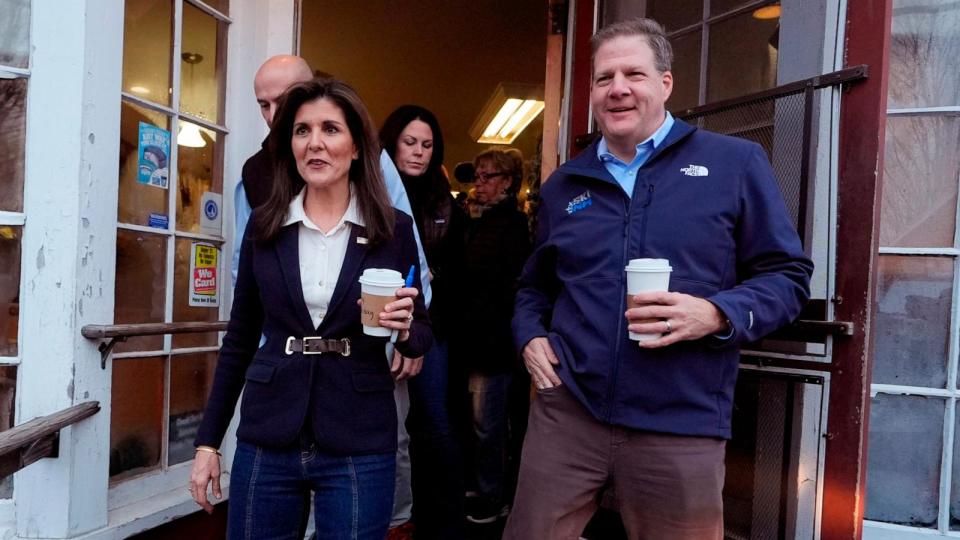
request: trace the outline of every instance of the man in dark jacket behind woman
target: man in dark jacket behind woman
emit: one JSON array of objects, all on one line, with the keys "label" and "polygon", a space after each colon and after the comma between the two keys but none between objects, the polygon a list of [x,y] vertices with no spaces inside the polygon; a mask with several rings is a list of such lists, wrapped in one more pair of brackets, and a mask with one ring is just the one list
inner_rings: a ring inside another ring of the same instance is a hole
[{"label": "man in dark jacket behind woman", "polygon": [[457,297],[459,313],[452,357],[462,364],[467,373],[475,447],[471,470],[479,498],[468,510],[468,520],[477,523],[490,523],[505,514],[504,480],[509,388],[518,362],[510,328],[518,277],[530,250],[526,215],[518,210],[516,196],[522,177],[523,166],[521,153],[514,149],[504,150],[493,148],[475,157],[475,184],[477,202],[482,208],[481,216],[472,221],[467,237],[464,268]]}]

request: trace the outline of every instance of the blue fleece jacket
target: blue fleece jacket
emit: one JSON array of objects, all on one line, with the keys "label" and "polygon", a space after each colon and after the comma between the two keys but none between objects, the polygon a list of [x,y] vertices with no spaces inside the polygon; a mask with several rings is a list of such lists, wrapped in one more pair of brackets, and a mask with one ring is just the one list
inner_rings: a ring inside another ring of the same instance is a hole
[{"label": "blue fleece jacket", "polygon": [[[668,433],[729,438],[734,387],[738,369],[740,344],[758,339],[795,319],[808,298],[812,262],[806,257],[763,149],[753,142],[700,130],[678,120],[665,140],[638,172],[633,195],[630,199],[605,169],[593,145],[559,168],[543,186],[536,246],[522,273],[513,323],[515,338],[520,349],[535,337],[547,337],[560,362],[557,371],[563,383],[598,420],[619,426]],[[625,271],[630,258],[667,258],[673,267],[669,290],[705,298],[716,305],[730,321],[734,333],[725,342],[709,337],[652,350],[642,349],[627,337]]]}]

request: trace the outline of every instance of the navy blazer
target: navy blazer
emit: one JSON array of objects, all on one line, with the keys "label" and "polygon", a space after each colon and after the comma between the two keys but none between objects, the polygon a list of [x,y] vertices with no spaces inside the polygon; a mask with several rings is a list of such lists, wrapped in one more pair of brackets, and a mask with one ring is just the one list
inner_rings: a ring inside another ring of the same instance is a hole
[{"label": "navy blazer", "polygon": [[[283,227],[274,242],[262,243],[251,239],[253,226],[248,226],[242,242],[239,268],[230,320],[221,348],[211,392],[195,443],[219,448],[242,389],[241,417],[237,433],[238,440],[266,447],[286,447],[296,443],[303,432],[313,435],[320,449],[336,455],[357,455],[395,452],[397,443],[397,420],[393,395],[394,383],[384,349],[387,339],[363,335],[357,301],[360,297],[359,277],[365,268],[390,268],[405,275],[412,264],[417,266],[415,286],[420,290],[418,254],[412,230],[412,218],[397,210],[394,238],[373,246],[364,241],[364,228],[351,224],[350,238],[342,267],[329,307],[319,327],[314,328],[302,293],[298,243],[299,223]],[[317,355],[285,354],[286,339],[290,337],[350,338],[352,354],[346,357],[334,352]],[[432,334],[422,296],[416,298],[409,340],[397,348],[407,357],[422,356],[432,343]],[[261,333],[267,340],[258,350]]]}]

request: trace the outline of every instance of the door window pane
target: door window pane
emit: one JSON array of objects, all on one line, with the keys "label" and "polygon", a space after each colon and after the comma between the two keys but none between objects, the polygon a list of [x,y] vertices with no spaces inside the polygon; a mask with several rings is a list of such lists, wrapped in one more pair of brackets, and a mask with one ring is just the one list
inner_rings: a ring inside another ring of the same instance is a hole
[{"label": "door window pane", "polygon": [[[15,79],[0,79],[0,151],[0,210],[16,212],[21,212],[23,199],[25,135],[25,114],[27,87],[27,79],[17,78]],[[4,37],[0,37],[1,43]]]},{"label": "door window pane", "polygon": [[[222,231],[220,226],[213,227],[214,224],[222,224],[222,194],[223,190],[222,157],[222,145],[217,133],[181,119],[178,140],[178,166],[177,230],[181,231],[220,235]],[[217,216],[216,221],[205,217],[210,209],[211,196],[214,197]],[[203,146],[189,146],[180,144],[181,140],[186,143],[195,144]]]},{"label": "door window pane", "polygon": [[919,257],[882,255],[879,259],[878,284],[878,307],[873,382],[878,383],[944,388],[946,383],[946,363],[949,338],[949,327],[953,277],[953,259],[944,257]]},{"label": "door window pane", "polygon": [[958,182],[960,175],[960,118],[953,116],[901,116],[888,118],[886,131],[880,244],[884,246],[899,247],[953,247],[957,208]]},{"label": "door window pane", "polygon": [[[164,322],[166,274],[166,237],[160,235],[146,234],[135,231],[117,230],[117,256],[115,290],[115,324],[127,324]],[[119,352],[137,350],[161,350],[163,346],[163,336],[152,336],[132,337],[116,346],[114,351]]]},{"label": "door window pane", "polygon": [[649,0],[648,5],[647,16],[663,24],[667,31],[673,31],[700,22],[703,14],[703,0]]},{"label": "door window pane", "polygon": [[697,106],[699,102],[699,93],[701,46],[701,31],[696,31],[675,37],[671,40],[674,56],[672,67],[673,81],[673,87],[671,95],[667,103],[667,108],[672,111],[678,111]]},{"label": "door window pane", "polygon": [[[166,115],[137,106],[123,101],[121,105],[121,126],[118,217],[119,222],[124,223],[165,228],[164,223],[168,216],[168,198],[170,149],[158,145],[144,144],[143,153],[140,148],[141,136],[153,127],[169,130],[169,119]],[[158,185],[154,177],[165,168],[166,186]],[[142,171],[141,160],[145,164],[148,159],[153,166],[154,172]]]},{"label": "door window pane", "polygon": [[113,361],[110,436],[110,477],[122,474],[128,476],[144,472],[159,466],[161,451],[161,441],[163,410],[164,361],[162,357],[123,359]]},{"label": "door window pane", "polygon": [[173,36],[173,7],[172,0],[126,0],[124,18],[124,46],[122,90],[159,104],[169,105],[171,90],[171,55]]},{"label": "door window pane", "polygon": [[21,245],[22,227],[6,226],[0,226],[0,260],[5,262],[0,268],[0,356],[15,357],[18,353],[18,327]]},{"label": "door window pane", "polygon": [[871,400],[866,511],[867,519],[918,527],[933,528],[937,525],[940,468],[943,438],[944,400],[936,398],[879,394]]},{"label": "door window pane", "polygon": [[625,20],[644,16],[644,7],[643,3],[632,0],[606,0],[600,4],[602,11],[602,26],[607,26],[614,23]]},{"label": "door window pane", "polygon": [[215,9],[221,13],[225,15],[229,15],[229,0],[203,0],[205,4]]},{"label": "door window pane", "polygon": [[955,428],[953,446],[953,452],[952,491],[950,501],[950,526],[951,530],[960,530],[960,458],[960,428],[960,415],[955,415]]},{"label": "door window pane", "polygon": [[[15,413],[17,370],[16,366],[0,366],[0,433],[14,426]],[[10,475],[0,480],[0,499],[11,499],[13,494],[14,475]]]},{"label": "door window pane", "polygon": [[[0,38],[0,65],[24,68],[28,67],[29,54],[30,0],[0,0]],[[0,110],[4,110],[1,106]]]},{"label": "door window pane", "polygon": [[[215,306],[210,307],[206,306],[200,307],[190,306],[191,287],[195,276],[191,272],[191,263],[192,245],[198,241],[190,239],[178,238],[176,242],[176,249],[174,275],[174,281],[173,318],[174,322],[215,322],[219,320],[219,307]],[[177,348],[207,346],[218,346],[218,333],[214,332],[178,334],[173,335],[173,347]],[[222,266],[222,256],[221,245],[217,245],[216,292],[216,298],[219,299],[219,292],[222,288],[222,276],[219,271]]]},{"label": "door window pane", "polygon": [[181,59],[181,83],[180,104],[181,112],[219,124],[220,118],[220,98],[222,61],[220,57],[220,45],[221,33],[225,33],[225,26],[214,18],[188,3],[183,4],[183,35]]},{"label": "door window pane", "polygon": [[217,357],[217,352],[199,354],[179,355],[171,356],[168,464],[172,465],[190,460],[194,457],[195,450],[193,442],[200,423],[213,378]]},{"label": "door window pane", "polygon": [[750,12],[713,24],[710,28],[707,91],[707,103],[745,95],[775,86],[777,69],[778,25],[777,20],[762,20],[754,19]]},{"label": "door window pane", "polygon": [[957,75],[956,60],[960,55],[960,35],[957,30],[960,25],[960,10],[955,2],[928,0],[894,0],[890,54],[888,106],[892,108],[905,108],[956,105],[960,104],[960,79]]},{"label": "door window pane", "polygon": [[[711,17],[724,14],[742,6],[752,2],[754,0],[710,0],[710,15]],[[752,14],[755,10],[751,10]]]}]

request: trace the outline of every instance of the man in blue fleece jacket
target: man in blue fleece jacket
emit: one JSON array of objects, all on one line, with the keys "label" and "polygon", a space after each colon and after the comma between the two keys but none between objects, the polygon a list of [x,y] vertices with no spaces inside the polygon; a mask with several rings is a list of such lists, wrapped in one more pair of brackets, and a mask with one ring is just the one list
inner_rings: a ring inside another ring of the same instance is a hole
[{"label": "man in blue fleece jacket", "polygon": [[[515,338],[539,393],[530,413],[515,501],[504,539],[576,539],[596,509],[599,491],[613,489],[629,538],[670,539],[721,539],[725,441],[730,437],[730,418],[741,343],[756,340],[793,320],[809,297],[809,277],[813,270],[787,212],[764,150],[754,143],[701,130],[672,117],[664,108],[672,89],[671,47],[660,24],[644,18],[606,26],[593,37],[591,106],[603,137],[578,156],[563,165],[544,184],[535,250],[522,274],[513,323]],[[634,258],[667,258],[672,267],[669,292],[634,294],[635,308],[627,309],[625,266]],[[627,332],[663,335],[651,341],[630,341]]]}]

